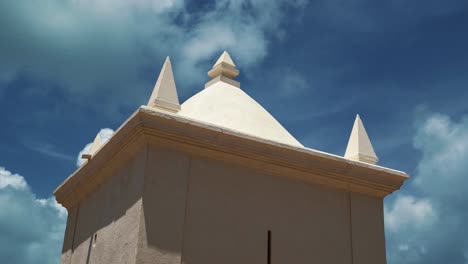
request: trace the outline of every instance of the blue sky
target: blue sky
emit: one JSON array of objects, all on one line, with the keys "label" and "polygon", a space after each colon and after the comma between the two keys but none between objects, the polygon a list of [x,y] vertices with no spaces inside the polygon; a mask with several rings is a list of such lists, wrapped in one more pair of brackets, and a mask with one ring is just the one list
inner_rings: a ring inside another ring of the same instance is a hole
[{"label": "blue sky", "polygon": [[464,196],[468,181],[468,2],[460,0],[392,0],[388,1],[356,0],[352,1],[332,0],[187,1],[179,0],[67,0],[21,1],[7,0],[0,3],[0,150],[0,262],[17,263],[58,263],[66,212],[55,203],[51,192],[76,168],[78,154],[102,128],[116,129],[135,109],[147,102],[165,56],[170,55],[181,101],[200,91],[208,78],[206,73],[223,50],[228,50],[241,72],[238,78],[243,89],[266,108],[306,147],[343,155],[355,115],[360,113],[382,165],[408,172],[412,177],[399,192],[385,199],[387,247],[388,263],[468,263],[468,234],[463,224],[468,220],[468,198]]}]

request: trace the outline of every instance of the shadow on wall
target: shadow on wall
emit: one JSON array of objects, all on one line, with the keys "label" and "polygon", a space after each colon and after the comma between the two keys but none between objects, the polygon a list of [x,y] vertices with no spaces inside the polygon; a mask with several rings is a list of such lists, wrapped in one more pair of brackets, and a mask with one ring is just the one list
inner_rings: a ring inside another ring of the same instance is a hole
[{"label": "shadow on wall", "polygon": [[190,173],[190,164],[191,160],[189,155],[179,152],[154,147],[150,147],[148,153],[148,160],[143,197],[143,207],[144,221],[141,226],[142,244],[137,257],[137,263],[150,263],[157,259],[163,261],[160,263],[173,263],[172,261],[180,262],[182,247],[184,222],[186,206],[188,178]]},{"label": "shadow on wall", "polygon": [[[69,209],[67,227],[62,254],[62,262],[65,255],[72,253],[73,263],[93,263],[97,261],[101,263],[112,263],[106,261],[128,257],[127,247],[132,244],[137,244],[139,222],[141,209],[141,195],[143,187],[145,162],[146,158],[146,148],[143,148],[132,158],[118,167],[116,172],[84,198],[76,207]],[[98,236],[101,243],[93,242]]]},{"label": "shadow on wall", "polygon": [[182,153],[158,148],[145,147],[130,160],[118,168],[116,172],[84,199],[80,203],[79,207],[69,210],[66,236],[62,253],[73,251],[72,263],[121,263],[127,261],[152,262],[156,259],[180,258],[181,253],[187,186],[190,164],[190,157]]}]

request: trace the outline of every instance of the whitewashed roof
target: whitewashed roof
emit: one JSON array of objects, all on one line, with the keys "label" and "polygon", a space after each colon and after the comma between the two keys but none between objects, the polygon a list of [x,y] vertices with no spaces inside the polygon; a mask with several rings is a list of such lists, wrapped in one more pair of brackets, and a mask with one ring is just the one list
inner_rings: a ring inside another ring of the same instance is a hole
[{"label": "whitewashed roof", "polygon": [[181,109],[177,114],[185,117],[222,127],[228,128],[243,133],[261,138],[295,146],[302,146],[283,126],[260,105],[242,90],[230,84],[220,81],[208,87],[192,97],[182,104]]},{"label": "whitewashed roof", "polygon": [[225,50],[210,72],[211,81],[207,83],[206,88],[190,98],[181,105],[181,109],[177,114],[181,116],[226,128],[257,137],[285,144],[302,147],[302,144],[297,141],[275,118],[259,104],[242,90],[238,82],[232,80],[233,73],[238,72],[229,54]]}]

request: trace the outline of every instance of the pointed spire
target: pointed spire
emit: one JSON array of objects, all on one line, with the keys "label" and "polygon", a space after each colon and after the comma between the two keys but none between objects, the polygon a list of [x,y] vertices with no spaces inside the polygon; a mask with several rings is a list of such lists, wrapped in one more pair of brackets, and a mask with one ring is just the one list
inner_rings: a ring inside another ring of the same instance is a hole
[{"label": "pointed spire", "polygon": [[95,138],[91,146],[88,154],[93,155],[95,154],[102,144],[102,140],[100,134],[101,133],[98,133]]},{"label": "pointed spire", "polygon": [[220,57],[218,59],[213,67],[217,66],[218,64],[225,63],[230,65],[234,67],[236,66],[233,61],[228,52],[226,51],[224,51]]},{"label": "pointed spire", "polygon": [[208,73],[208,76],[212,78],[212,80],[205,84],[205,88],[211,85],[220,81],[230,84],[239,88],[240,86],[239,82],[232,79],[239,75],[239,71],[237,70],[236,66],[228,52],[224,51],[216,62],[212,68]]},{"label": "pointed spire", "polygon": [[171,62],[169,56],[168,56],[165,61],[158,78],[151,96],[149,101],[147,105],[151,107],[162,109],[167,111],[176,112],[180,111],[180,106],[175,82],[172,70]]},{"label": "pointed spire", "polygon": [[362,122],[360,118],[359,113],[356,117],[344,157],[348,159],[353,160],[360,161],[373,164],[377,163],[378,159]]},{"label": "pointed spire", "polygon": [[81,156],[82,159],[86,159],[88,160],[92,158],[92,157],[97,151],[101,146],[102,144],[102,140],[99,132],[98,132],[92,144],[87,153],[83,153]]}]

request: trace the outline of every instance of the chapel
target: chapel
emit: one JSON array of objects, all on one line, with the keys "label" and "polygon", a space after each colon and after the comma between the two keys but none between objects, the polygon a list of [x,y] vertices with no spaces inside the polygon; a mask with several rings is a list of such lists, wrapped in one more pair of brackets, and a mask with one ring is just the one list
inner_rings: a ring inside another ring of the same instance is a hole
[{"label": "chapel", "polygon": [[209,80],[199,92],[180,104],[169,56],[165,61],[147,105],[139,107],[118,129],[108,141],[103,142],[98,134],[89,152],[82,156],[88,160],[62,183],[54,192],[57,201],[67,209],[68,216],[60,264],[113,264],[118,263],[141,264],[311,264],[386,264],[383,198],[399,189],[408,177],[406,173],[377,165],[378,159],[359,114],[355,120],[344,156],[334,155],[305,147],[295,138],[266,110],[243,90],[236,78],[240,73],[229,54],[225,50],[208,72]]}]

